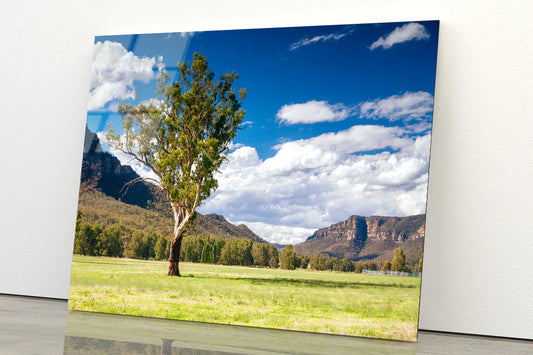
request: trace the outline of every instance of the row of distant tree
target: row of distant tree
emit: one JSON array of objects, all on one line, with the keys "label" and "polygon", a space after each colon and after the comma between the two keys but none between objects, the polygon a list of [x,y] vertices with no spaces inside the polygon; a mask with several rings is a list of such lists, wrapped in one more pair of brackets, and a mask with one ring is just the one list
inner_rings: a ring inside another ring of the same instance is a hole
[{"label": "row of distant tree", "polygon": [[290,270],[298,268],[308,269],[320,271],[355,272],[360,273],[364,270],[379,271],[377,270],[388,271],[415,272],[421,271],[422,267],[422,257],[417,265],[410,265],[406,263],[405,255],[403,250],[399,248],[394,251],[394,256],[392,260],[368,261],[353,261],[347,258],[341,259],[334,257],[329,257],[322,254],[318,253],[311,257],[304,255],[300,255],[295,253],[292,245],[287,245],[280,254],[280,268]]},{"label": "row of distant tree", "polygon": [[135,259],[147,259],[166,260],[168,256],[169,243],[166,239],[156,232],[138,230],[118,223],[105,227],[97,223],[93,224],[82,221],[78,221],[74,246],[74,253],[84,255],[134,258]]},{"label": "row of distant tree", "polygon": [[234,239],[228,240],[220,238],[203,235],[185,236],[182,242],[181,255],[180,260],[188,262],[248,266],[255,266],[275,268],[279,267],[279,255],[277,250],[274,245],[256,242],[248,239]]},{"label": "row of distant tree", "polygon": [[[226,239],[204,235],[184,236],[181,249],[180,260],[186,262],[278,268],[290,270],[299,269],[308,269],[322,271],[353,272],[360,273],[365,269],[369,270],[400,271],[415,272],[421,270],[422,260],[416,265],[407,265],[403,249],[396,249],[392,260],[370,261],[355,261],[317,254],[311,257],[295,253],[292,245],[288,245],[280,252],[271,244],[260,243],[245,239]],[[168,260],[170,245],[168,239],[153,231],[142,231],[119,223],[104,227],[97,223],[93,224],[81,220],[80,214],[77,223],[74,253],[84,255],[134,258],[141,259]]]},{"label": "row of distant tree", "polygon": [[[74,250],[75,254],[95,256],[122,257],[138,259],[144,259],[167,260],[170,252],[170,243],[168,239],[156,232],[136,229],[120,223],[104,226],[98,223],[90,223],[82,220],[82,214],[78,213]],[[228,240],[221,238],[202,235],[185,236],[182,241],[180,257],[181,261],[229,265],[255,266],[275,268],[279,267],[279,255],[275,245],[255,242],[247,239],[236,239]]]}]

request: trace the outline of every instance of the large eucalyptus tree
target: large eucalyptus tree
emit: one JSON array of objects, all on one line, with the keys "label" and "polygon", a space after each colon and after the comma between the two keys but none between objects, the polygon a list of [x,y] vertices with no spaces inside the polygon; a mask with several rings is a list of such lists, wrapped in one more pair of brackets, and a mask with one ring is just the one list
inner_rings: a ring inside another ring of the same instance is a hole
[{"label": "large eucalyptus tree", "polygon": [[107,138],[114,148],[127,154],[150,169],[157,178],[142,178],[156,183],[164,192],[171,206],[174,217],[174,226],[170,249],[168,275],[179,276],[179,260],[182,240],[184,232],[199,205],[218,187],[216,173],[227,156],[230,142],[235,136],[246,113],[240,105],[247,92],[243,89],[237,90],[233,88],[233,84],[238,75],[233,72],[221,75],[215,82],[215,75],[208,67],[207,60],[202,54],[194,53],[192,63],[182,62],[178,64],[179,78],[175,82],[171,82],[169,75],[162,70],[158,76],[157,91],[160,97],[144,102],[140,99],[136,105],[126,104],[117,108],[121,115],[124,131],[122,135],[110,128]]}]

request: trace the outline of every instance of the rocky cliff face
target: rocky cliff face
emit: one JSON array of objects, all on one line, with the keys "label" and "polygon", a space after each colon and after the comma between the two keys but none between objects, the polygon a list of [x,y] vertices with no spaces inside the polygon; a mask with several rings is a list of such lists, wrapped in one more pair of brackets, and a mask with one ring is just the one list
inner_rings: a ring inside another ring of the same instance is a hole
[{"label": "rocky cliff face", "polygon": [[365,241],[367,237],[367,225],[365,217],[355,216],[350,216],[347,220],[334,224],[329,227],[320,229],[315,232],[308,240],[316,239],[320,239],[343,240],[358,240]]},{"label": "rocky cliff face", "polygon": [[295,252],[311,256],[320,253],[330,256],[354,259],[365,258],[369,259],[379,257],[409,241],[423,240],[425,233],[425,215],[414,215],[416,216],[400,217],[372,216],[368,217],[352,216],[346,220],[318,230],[304,242],[294,246]]},{"label": "rocky cliff face", "polygon": [[155,201],[159,196],[156,187],[141,181],[133,183],[131,182],[140,177],[131,167],[122,165],[118,159],[107,152],[103,152],[97,135],[91,132],[86,128],[84,151],[82,163],[81,182],[81,189],[88,188],[92,188],[100,191],[109,196],[126,203],[146,208],[149,201]]},{"label": "rocky cliff face", "polygon": [[416,215],[418,216],[400,217],[393,217],[371,216],[366,218],[368,234],[368,238],[378,240],[390,240],[398,242],[402,242],[406,240],[413,240],[425,237],[425,215]]}]

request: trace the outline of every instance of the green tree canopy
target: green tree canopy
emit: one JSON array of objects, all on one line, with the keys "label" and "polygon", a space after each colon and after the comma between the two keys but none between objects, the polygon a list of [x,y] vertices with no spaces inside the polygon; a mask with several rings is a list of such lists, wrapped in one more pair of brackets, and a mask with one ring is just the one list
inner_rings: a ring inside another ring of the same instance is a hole
[{"label": "green tree canopy", "polygon": [[280,266],[282,269],[293,270],[296,268],[296,254],[291,244],[288,244],[282,251],[280,257]]},{"label": "green tree canopy", "polygon": [[355,267],[354,263],[350,260],[346,258],[345,258],[341,260],[341,271],[346,272],[353,272],[355,271]]},{"label": "green tree canopy", "polygon": [[272,268],[278,268],[279,264],[279,254],[275,246],[271,244],[270,243],[268,247],[269,253],[269,267]]},{"label": "green tree canopy", "polygon": [[163,71],[159,73],[157,86],[159,97],[145,102],[139,99],[137,105],[126,104],[119,107],[124,131],[123,136],[111,129],[107,136],[113,147],[131,156],[134,160],[143,164],[155,174],[156,179],[143,178],[155,182],[164,192],[172,208],[174,219],[173,237],[170,243],[169,270],[167,274],[179,276],[179,259],[183,232],[193,217],[197,207],[218,187],[215,175],[229,151],[229,144],[234,137],[244,117],[245,111],[240,106],[247,92],[243,89],[238,91],[233,88],[233,83],[239,76],[234,72],[223,74],[215,82],[215,74],[209,69],[206,58],[199,53],[195,53],[191,64],[184,62],[179,63],[179,80],[171,82],[169,75]]},{"label": "green tree canopy", "polygon": [[404,271],[406,267],[406,263],[404,251],[400,248],[399,248],[394,251],[394,256],[391,265],[391,269],[394,271]]},{"label": "green tree canopy", "polygon": [[327,258],[324,255],[317,253],[310,259],[309,267],[313,270],[326,270],[326,262]]}]

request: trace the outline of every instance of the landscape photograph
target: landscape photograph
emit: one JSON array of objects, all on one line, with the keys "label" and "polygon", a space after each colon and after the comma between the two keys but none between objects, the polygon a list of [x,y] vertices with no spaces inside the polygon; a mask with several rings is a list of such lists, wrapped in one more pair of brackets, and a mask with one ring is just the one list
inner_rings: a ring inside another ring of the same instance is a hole
[{"label": "landscape photograph", "polygon": [[412,22],[102,36],[95,37],[84,141],[68,309],[73,310],[411,341],[417,340],[419,298],[422,269],[439,21]]}]

